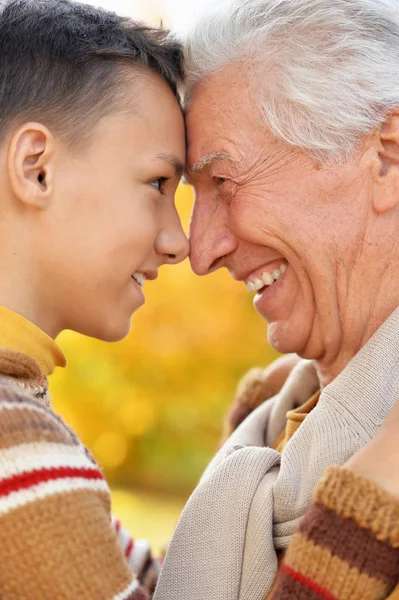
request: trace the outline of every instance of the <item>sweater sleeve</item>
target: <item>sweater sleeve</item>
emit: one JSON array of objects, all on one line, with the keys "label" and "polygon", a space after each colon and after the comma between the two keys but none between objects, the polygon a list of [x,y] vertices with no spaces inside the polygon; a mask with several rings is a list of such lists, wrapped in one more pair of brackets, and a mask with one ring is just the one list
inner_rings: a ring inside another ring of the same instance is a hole
[{"label": "sweater sleeve", "polygon": [[288,548],[271,598],[277,600],[381,600],[388,598],[399,578],[399,500],[393,497],[370,481],[342,467],[331,467],[325,473],[315,491],[313,504],[299,526]]},{"label": "sweater sleeve", "polygon": [[151,596],[155,590],[162,564],[161,560],[152,556],[149,542],[143,539],[133,539],[130,534],[122,525],[118,518],[112,517],[112,526],[116,536],[119,545],[125,557],[129,567],[133,573],[137,575],[138,580],[143,587]]},{"label": "sweater sleeve", "polygon": [[5,600],[143,600],[148,597],[130,569],[117,540],[110,518],[110,491],[98,466],[70,429],[52,411],[29,394],[9,386],[0,386],[0,597]]}]

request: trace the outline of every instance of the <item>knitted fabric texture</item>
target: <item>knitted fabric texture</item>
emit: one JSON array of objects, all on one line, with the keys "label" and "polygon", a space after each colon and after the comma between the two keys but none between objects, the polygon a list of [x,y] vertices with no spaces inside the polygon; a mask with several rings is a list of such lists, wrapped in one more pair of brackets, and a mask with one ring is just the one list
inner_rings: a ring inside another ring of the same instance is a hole
[{"label": "knitted fabric texture", "polygon": [[223,441],[225,441],[250,413],[264,402],[277,394],[281,389],[290,373],[299,360],[296,355],[288,355],[279,358],[265,368],[257,367],[253,368],[245,374],[239,383],[233,403],[226,416],[224,426]]},{"label": "knitted fabric texture", "polygon": [[311,505],[313,492],[325,469],[333,464],[341,465],[374,437],[399,397],[399,309],[397,309],[333,382],[323,390],[317,404],[289,441],[282,455],[272,448],[285,425],[287,412],[308,399],[318,384],[314,367],[310,361],[302,361],[290,374],[280,393],[260,406],[239,426],[212,461],[184,509],[169,547],[154,596],[155,600],[263,600],[269,592],[277,574],[279,553],[287,548],[297,527]]},{"label": "knitted fabric texture", "polygon": [[392,497],[370,481],[343,468],[331,467],[326,472],[317,487],[314,496],[314,503],[300,524],[288,548],[271,600],[385,600],[396,584],[399,576],[399,499]]},{"label": "knitted fabric texture", "polygon": [[110,517],[110,492],[101,470],[76,436],[50,408],[46,379],[35,362],[26,355],[6,349],[0,349],[0,596],[2,600],[141,600],[149,598],[147,591],[140,587],[138,579],[129,567],[133,568],[139,577],[147,576],[151,565],[148,547],[137,544],[136,555],[133,541],[127,536],[119,541]]}]

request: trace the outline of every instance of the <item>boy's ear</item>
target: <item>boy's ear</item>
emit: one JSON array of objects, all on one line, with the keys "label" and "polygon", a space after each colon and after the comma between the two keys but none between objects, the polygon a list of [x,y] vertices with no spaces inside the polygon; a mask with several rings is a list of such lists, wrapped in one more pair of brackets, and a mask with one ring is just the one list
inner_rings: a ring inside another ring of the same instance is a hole
[{"label": "boy's ear", "polygon": [[40,209],[46,208],[50,201],[53,185],[53,170],[54,138],[48,129],[40,123],[31,122],[23,125],[16,130],[12,136],[9,144],[7,160],[9,176],[12,189],[17,199],[24,204]]},{"label": "boy's ear", "polygon": [[373,177],[374,181],[377,185],[373,197],[373,207],[377,213],[384,213],[396,207],[399,203],[399,111],[395,111],[389,115],[376,133],[376,147],[375,160],[373,166]]}]

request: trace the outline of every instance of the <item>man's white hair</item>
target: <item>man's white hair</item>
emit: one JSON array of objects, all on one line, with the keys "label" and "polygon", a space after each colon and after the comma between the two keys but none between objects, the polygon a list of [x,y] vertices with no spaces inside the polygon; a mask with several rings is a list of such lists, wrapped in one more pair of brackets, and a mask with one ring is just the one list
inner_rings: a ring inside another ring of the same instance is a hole
[{"label": "man's white hair", "polygon": [[213,0],[185,34],[187,83],[188,95],[194,86],[229,63],[244,61],[251,65],[252,81],[263,119],[275,136],[303,149],[320,161],[342,163],[354,152],[363,136],[372,132],[385,120],[387,113],[399,108],[399,0]]}]

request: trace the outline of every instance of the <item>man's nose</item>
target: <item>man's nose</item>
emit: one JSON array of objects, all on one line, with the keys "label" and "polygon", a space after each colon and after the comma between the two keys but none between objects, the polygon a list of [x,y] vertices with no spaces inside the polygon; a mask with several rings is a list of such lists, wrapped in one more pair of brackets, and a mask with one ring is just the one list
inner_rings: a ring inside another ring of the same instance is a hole
[{"label": "man's nose", "polygon": [[176,210],[174,209],[172,217],[169,214],[168,222],[162,229],[158,235],[155,246],[157,253],[164,257],[164,263],[169,264],[178,264],[187,258],[189,254],[189,243],[186,235],[182,227],[180,219]]},{"label": "man's nose", "polygon": [[190,261],[192,269],[197,275],[206,275],[223,266],[225,257],[235,250],[238,244],[237,240],[231,232],[227,225],[227,217],[223,206],[214,204],[211,199],[208,203],[207,198],[202,198],[197,195],[194,205],[190,225],[190,233],[189,237],[190,245]]}]

